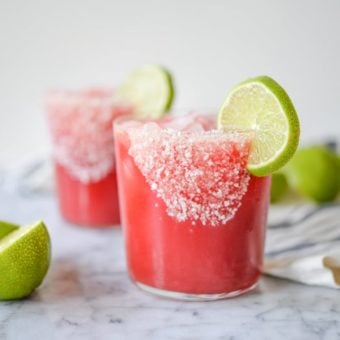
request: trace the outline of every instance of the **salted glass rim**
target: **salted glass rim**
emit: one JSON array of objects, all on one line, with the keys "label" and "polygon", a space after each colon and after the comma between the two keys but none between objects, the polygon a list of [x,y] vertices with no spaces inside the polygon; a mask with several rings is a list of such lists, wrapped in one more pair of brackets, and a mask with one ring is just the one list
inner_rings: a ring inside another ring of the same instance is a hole
[{"label": "salted glass rim", "polygon": [[[158,118],[142,117],[136,117],[133,113],[126,115],[121,116],[115,119],[112,124],[114,130],[121,127],[125,122],[147,123],[152,122],[157,123],[167,118],[171,119],[175,119],[181,116],[188,116],[197,114],[198,116],[209,117],[213,118],[215,116],[217,121],[217,114],[218,110],[210,108],[211,109],[181,109],[167,112],[164,116]],[[254,129],[247,129],[231,128],[229,129],[225,129],[226,132],[233,132],[243,134],[254,134]],[[166,128],[172,128],[168,125],[165,126],[159,125],[161,129]],[[217,126],[212,129],[206,131],[218,130]],[[138,127],[142,126],[143,125],[138,125]],[[180,129],[177,130],[180,131]]]},{"label": "salted glass rim", "polygon": [[213,108],[205,109],[195,109],[179,108],[181,109],[172,110],[167,112],[162,116],[157,118],[147,117],[139,117],[132,113],[118,117],[113,121],[113,126],[118,126],[127,121],[136,122],[146,123],[151,122],[159,122],[165,119],[174,119],[178,118],[197,114],[199,116],[208,117],[212,117],[217,115],[218,110]]},{"label": "salted glass rim", "polygon": [[89,105],[97,105],[105,107],[110,106],[130,106],[132,105],[115,95],[117,87],[108,86],[92,85],[87,86],[63,88],[56,87],[48,89],[45,93],[44,98],[44,105],[58,105],[62,106],[75,105],[80,105],[84,106]]}]

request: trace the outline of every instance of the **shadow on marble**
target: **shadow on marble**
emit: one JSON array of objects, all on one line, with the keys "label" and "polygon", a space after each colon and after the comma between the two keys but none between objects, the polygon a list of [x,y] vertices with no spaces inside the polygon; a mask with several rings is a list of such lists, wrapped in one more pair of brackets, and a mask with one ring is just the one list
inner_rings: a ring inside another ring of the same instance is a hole
[{"label": "shadow on marble", "polygon": [[39,288],[37,294],[44,295],[48,295],[50,299],[59,298],[57,299],[72,297],[81,295],[81,289],[80,275],[78,267],[76,263],[69,260],[70,259],[64,260],[53,261],[47,276],[45,283]]},{"label": "shadow on marble", "polygon": [[87,297],[85,298],[89,300],[100,299],[106,297],[115,298],[115,296],[120,296],[128,294],[128,277],[124,278],[124,274],[119,272],[114,272],[100,271],[96,272],[92,266],[88,266],[76,260],[71,260],[69,256],[67,259],[62,259],[55,260],[52,264],[49,272],[44,283],[32,297],[35,300],[43,300],[46,302],[55,302]]}]

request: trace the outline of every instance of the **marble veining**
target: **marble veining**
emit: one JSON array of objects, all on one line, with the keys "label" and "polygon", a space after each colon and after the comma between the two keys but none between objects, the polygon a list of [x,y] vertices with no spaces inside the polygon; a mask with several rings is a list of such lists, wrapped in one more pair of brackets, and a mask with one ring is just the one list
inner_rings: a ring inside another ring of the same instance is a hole
[{"label": "marble veining", "polygon": [[81,229],[67,224],[59,217],[53,197],[49,195],[28,196],[6,193],[0,191],[0,218],[23,223],[43,218],[49,227],[53,244],[53,262],[45,282],[29,299],[12,302],[0,302],[0,340],[63,339],[201,339],[306,339],[311,340],[324,339],[328,340],[340,339],[340,296],[338,291],[327,288],[305,286],[287,281],[263,277],[258,287],[251,293],[234,299],[211,302],[187,302],[167,300],[149,295],[139,290],[129,279],[126,272],[123,248],[123,240],[121,230],[99,230]]}]

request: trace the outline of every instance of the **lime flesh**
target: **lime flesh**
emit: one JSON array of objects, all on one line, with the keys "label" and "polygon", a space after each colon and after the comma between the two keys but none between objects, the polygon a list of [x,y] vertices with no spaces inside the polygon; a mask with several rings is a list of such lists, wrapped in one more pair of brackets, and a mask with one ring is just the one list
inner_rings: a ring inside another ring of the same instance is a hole
[{"label": "lime flesh", "polygon": [[0,239],[1,239],[13,231],[19,228],[19,225],[13,224],[9,222],[4,221],[0,221]]},{"label": "lime flesh", "polygon": [[169,71],[164,68],[164,67],[156,65],[146,65],[141,67],[140,67],[131,72],[118,90],[118,97],[132,104],[134,108],[134,113],[136,117],[143,118],[160,118],[170,109],[174,98],[174,87],[172,77]]},{"label": "lime flesh", "polygon": [[50,253],[51,251],[49,234],[43,222],[39,221],[37,223],[19,228],[11,232],[0,240],[0,300],[20,299],[30,295],[42,282],[48,270],[50,262]]},{"label": "lime flesh", "polygon": [[241,131],[250,131],[253,135],[253,140],[247,167],[250,173],[257,176],[265,176],[270,174],[283,167],[296,151],[298,145],[300,132],[299,120],[294,107],[289,97],[283,88],[274,80],[267,76],[260,76],[248,80],[240,84],[233,89],[227,97],[219,112],[218,119],[218,127],[222,129]]}]

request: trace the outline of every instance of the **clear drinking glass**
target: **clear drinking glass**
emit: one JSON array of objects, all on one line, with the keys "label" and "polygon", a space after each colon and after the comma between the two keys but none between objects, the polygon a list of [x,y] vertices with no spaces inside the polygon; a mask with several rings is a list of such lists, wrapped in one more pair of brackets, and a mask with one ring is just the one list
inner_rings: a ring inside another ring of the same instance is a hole
[{"label": "clear drinking glass", "polygon": [[118,183],[122,222],[125,238],[128,269],[132,280],[142,289],[160,295],[176,298],[198,300],[211,300],[236,296],[254,288],[262,270],[266,224],[270,185],[270,177],[256,177],[249,174],[246,167],[251,141],[251,133],[231,132],[223,132],[215,129],[215,117],[193,114],[182,117],[166,118],[160,121],[142,121],[131,118],[122,118],[115,121],[114,128]]},{"label": "clear drinking glass", "polygon": [[112,136],[112,122],[118,117],[131,113],[132,109],[129,105],[115,101],[113,89],[95,88],[78,90],[62,90],[49,92],[46,99],[46,107],[49,127],[52,139],[53,152],[55,167],[55,175],[60,211],[65,219],[75,224],[96,227],[110,226],[120,223],[114,152],[114,142]]}]

